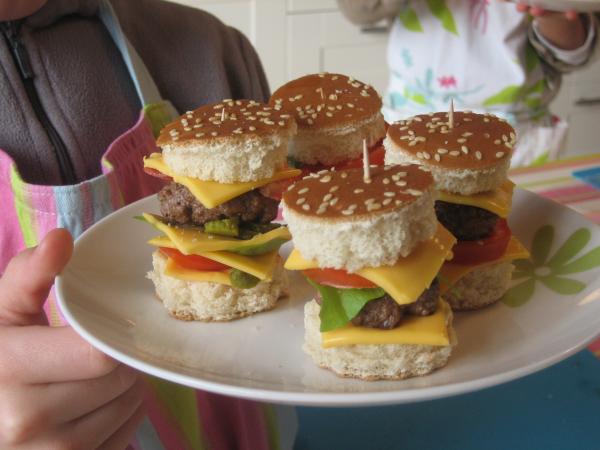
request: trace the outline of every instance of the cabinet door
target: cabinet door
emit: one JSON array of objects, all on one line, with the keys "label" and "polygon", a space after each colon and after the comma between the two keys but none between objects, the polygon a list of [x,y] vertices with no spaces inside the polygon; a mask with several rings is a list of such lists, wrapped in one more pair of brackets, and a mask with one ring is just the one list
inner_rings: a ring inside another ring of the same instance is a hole
[{"label": "cabinet door", "polygon": [[287,78],[292,79],[310,73],[325,71],[343,73],[370,84],[382,94],[387,86],[388,74],[386,58],[387,40],[387,32],[380,33],[364,32],[358,27],[347,21],[338,10],[329,12],[298,14],[287,15],[287,37],[286,70]]}]

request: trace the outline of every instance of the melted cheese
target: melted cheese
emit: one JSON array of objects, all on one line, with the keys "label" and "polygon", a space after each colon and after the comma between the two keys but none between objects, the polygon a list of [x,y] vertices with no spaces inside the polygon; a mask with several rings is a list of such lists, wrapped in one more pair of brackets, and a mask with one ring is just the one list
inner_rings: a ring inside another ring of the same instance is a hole
[{"label": "melted cheese", "polygon": [[528,259],[530,255],[529,251],[512,235],[505,252],[500,258],[482,263],[476,264],[459,264],[449,261],[445,263],[440,271],[440,288],[441,294],[445,292],[460,279],[477,268],[481,268],[505,261],[510,261],[520,259]]},{"label": "melted cheese", "polygon": [[172,226],[163,223],[150,214],[144,213],[143,216],[145,220],[157,229],[165,234],[180,252],[187,255],[192,254],[201,254],[206,252],[221,251],[237,251],[242,249],[261,245],[275,239],[290,240],[291,236],[287,227],[280,227],[265,233],[257,235],[250,239],[246,240],[242,240],[231,237],[218,236],[205,233],[196,228]]},{"label": "melted cheese", "polygon": [[[449,256],[456,240],[443,226],[439,225],[436,234],[433,238],[423,242],[408,256],[400,259],[392,266],[383,266],[375,268],[364,268],[356,273],[384,289],[398,304],[406,304],[414,302],[425,289],[429,287],[444,262]],[[283,266],[290,270],[302,270],[320,268],[316,262],[304,259],[298,250],[294,249]]]},{"label": "melted cheese", "polygon": [[496,190],[467,196],[441,191],[439,193],[438,200],[458,204],[478,207],[489,211],[503,218],[507,218],[511,210],[514,185],[510,180],[506,180],[501,187]]},{"label": "melted cheese", "polygon": [[170,258],[168,258],[164,273],[168,276],[185,281],[202,282],[210,282],[232,286],[229,274],[229,271],[200,271],[184,268],[178,265]]},{"label": "melted cheese", "polygon": [[338,329],[321,333],[322,345],[325,348],[353,345],[412,344],[416,344],[440,346],[448,346],[450,342],[447,326],[449,307],[446,302],[440,299],[437,310],[433,315],[424,317],[416,316],[410,316],[402,319],[400,326],[391,330],[374,329],[354,326],[350,324]]},{"label": "melted cheese", "polygon": [[301,170],[297,169],[287,169],[276,172],[271,178],[248,182],[230,183],[221,183],[214,181],[198,179],[175,174],[165,163],[160,153],[154,153],[144,159],[144,167],[150,168],[158,171],[172,178],[175,182],[183,185],[188,188],[193,195],[207,208],[213,208],[247,192],[275,181],[296,177],[301,174]]},{"label": "melted cheese", "polygon": [[[237,269],[252,275],[262,280],[271,280],[279,258],[278,251],[274,251],[261,255],[249,257],[219,250],[218,252],[209,252],[197,253],[197,255],[207,258]],[[160,236],[147,241],[150,245],[177,249],[174,243],[166,236]]]}]

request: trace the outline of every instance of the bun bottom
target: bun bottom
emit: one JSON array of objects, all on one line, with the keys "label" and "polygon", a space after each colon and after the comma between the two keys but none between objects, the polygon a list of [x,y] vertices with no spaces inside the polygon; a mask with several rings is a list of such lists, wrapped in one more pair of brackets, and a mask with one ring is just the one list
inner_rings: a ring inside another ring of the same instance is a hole
[{"label": "bun bottom", "polygon": [[240,318],[271,309],[275,306],[278,299],[287,295],[288,287],[287,277],[281,264],[278,265],[271,281],[263,281],[251,289],[241,289],[217,283],[196,281],[184,281],[164,274],[167,260],[160,252],[156,251],[153,254],[153,270],[146,275],[154,284],[157,295],[171,316],[179,320],[192,321],[228,321]]},{"label": "bun bottom", "polygon": [[474,310],[483,308],[497,302],[505,293],[508,289],[514,267],[510,262],[501,262],[495,264],[476,269],[460,279],[446,292],[442,296],[449,304],[453,310],[458,311]]},{"label": "bun bottom", "polygon": [[319,315],[320,307],[316,301],[312,300],[305,305],[305,341],[303,349],[313,360],[318,366],[330,370],[339,376],[354,378],[370,381],[383,380],[396,380],[425,375],[446,365],[453,347],[456,343],[456,337],[452,325],[452,314],[448,315],[447,323],[451,344],[447,346],[436,346],[417,344],[354,345],[341,347],[323,348],[321,344],[320,321]]}]

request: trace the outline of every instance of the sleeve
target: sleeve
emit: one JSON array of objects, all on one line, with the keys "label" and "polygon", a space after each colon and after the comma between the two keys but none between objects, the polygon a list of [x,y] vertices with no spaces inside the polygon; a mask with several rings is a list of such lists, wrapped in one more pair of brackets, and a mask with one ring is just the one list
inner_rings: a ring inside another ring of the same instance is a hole
[{"label": "sleeve", "polygon": [[548,41],[539,31],[535,21],[534,20],[529,30],[529,39],[532,45],[543,60],[551,68],[561,73],[568,73],[586,64],[592,59],[596,52],[598,28],[598,22],[594,15],[587,15],[588,28],[586,40],[582,46],[573,50],[566,50],[558,48]]},{"label": "sleeve", "polygon": [[245,36],[238,30],[230,27],[229,29],[232,34],[234,34],[239,44],[239,50],[244,62],[245,69],[245,73],[238,73],[237,78],[242,90],[240,97],[263,102],[268,102],[270,95],[270,91],[267,79],[260,59],[255,49]]},{"label": "sleeve", "polygon": [[406,0],[337,0],[338,7],[345,17],[354,24],[361,25],[369,25],[377,22],[383,19],[392,19],[399,11]]}]

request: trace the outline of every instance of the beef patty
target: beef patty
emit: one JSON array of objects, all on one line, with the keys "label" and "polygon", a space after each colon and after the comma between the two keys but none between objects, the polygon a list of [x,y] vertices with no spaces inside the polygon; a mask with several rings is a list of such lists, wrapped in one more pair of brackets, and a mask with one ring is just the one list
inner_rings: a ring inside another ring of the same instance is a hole
[{"label": "beef patty", "polygon": [[405,305],[400,305],[387,294],[379,299],[369,301],[352,321],[354,325],[364,327],[386,329],[392,329],[398,326],[403,316],[408,315],[413,315],[426,316],[435,313],[439,297],[439,283],[436,277],[431,284],[419,297],[415,302]]},{"label": "beef patty", "polygon": [[201,226],[206,222],[228,218],[238,218],[241,222],[268,223],[276,218],[278,210],[278,202],[262,195],[258,190],[250,191],[216,207],[208,209],[201,204],[185,186],[175,183],[171,183],[163,188],[158,194],[161,214],[171,224],[192,224]]},{"label": "beef patty", "polygon": [[481,239],[488,237],[492,232],[499,218],[497,215],[484,209],[476,207],[445,202],[443,201],[435,201],[435,209],[438,221],[459,240],[467,241]]}]

